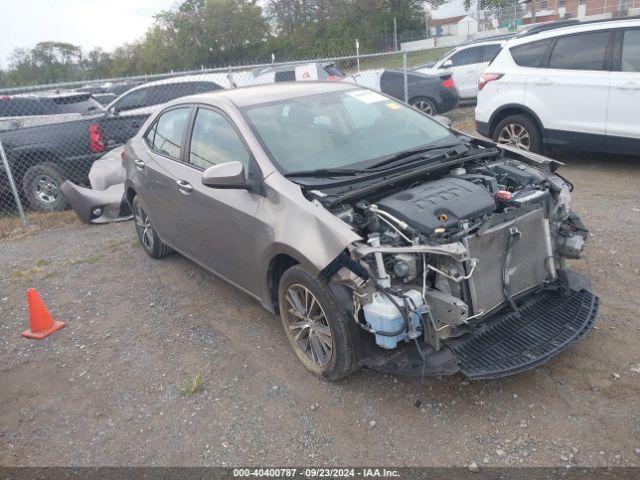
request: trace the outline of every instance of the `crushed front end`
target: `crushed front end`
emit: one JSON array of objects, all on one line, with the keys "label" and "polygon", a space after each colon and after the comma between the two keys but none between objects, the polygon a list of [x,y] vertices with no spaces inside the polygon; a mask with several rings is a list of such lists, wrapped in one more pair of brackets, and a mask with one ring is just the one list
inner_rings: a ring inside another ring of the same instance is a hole
[{"label": "crushed front end", "polygon": [[409,180],[393,180],[380,188],[365,188],[366,194],[317,190],[310,195],[360,234],[364,242],[355,244],[324,273],[333,287],[346,286],[352,297],[345,301],[360,332],[359,351],[362,365],[389,372],[418,375],[444,375],[460,371],[469,378],[493,378],[512,374],[539,366],[582,337],[594,323],[599,303],[586,278],[566,268],[566,258],[579,259],[589,232],[570,208],[570,183],[554,173],[554,163],[538,161],[506,150],[479,147],[472,159],[452,167],[431,169],[427,175]]}]

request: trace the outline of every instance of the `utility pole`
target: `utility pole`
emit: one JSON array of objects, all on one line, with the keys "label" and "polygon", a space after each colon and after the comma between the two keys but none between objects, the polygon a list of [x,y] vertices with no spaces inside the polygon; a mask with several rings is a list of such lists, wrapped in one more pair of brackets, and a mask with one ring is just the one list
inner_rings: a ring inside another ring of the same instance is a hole
[{"label": "utility pole", "polygon": [[535,22],[536,10],[536,0],[531,0],[531,24],[534,24]]},{"label": "utility pole", "polygon": [[394,46],[396,53],[398,50],[398,46],[397,27],[397,23],[396,18],[395,16],[393,20],[394,26]]}]

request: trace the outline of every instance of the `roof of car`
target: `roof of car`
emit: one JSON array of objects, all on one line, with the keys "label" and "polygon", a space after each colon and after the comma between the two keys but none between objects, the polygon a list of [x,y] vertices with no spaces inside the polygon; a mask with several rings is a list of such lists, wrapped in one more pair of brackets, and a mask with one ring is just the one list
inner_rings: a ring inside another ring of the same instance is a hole
[{"label": "roof of car", "polygon": [[299,82],[286,82],[253,86],[242,87],[205,93],[179,99],[182,103],[187,99],[189,101],[207,103],[213,99],[219,99],[224,98],[239,107],[244,107],[248,106],[325,93],[350,90],[354,89],[361,88],[351,83],[334,81],[303,81]]},{"label": "roof of car", "polygon": [[634,18],[626,19],[614,19],[606,21],[601,20],[588,22],[567,22],[555,24],[555,22],[547,23],[547,28],[543,28],[522,36],[518,36],[508,41],[508,46],[514,46],[548,38],[552,38],[563,35],[590,31],[605,30],[615,28],[623,28],[640,26],[640,19]]}]

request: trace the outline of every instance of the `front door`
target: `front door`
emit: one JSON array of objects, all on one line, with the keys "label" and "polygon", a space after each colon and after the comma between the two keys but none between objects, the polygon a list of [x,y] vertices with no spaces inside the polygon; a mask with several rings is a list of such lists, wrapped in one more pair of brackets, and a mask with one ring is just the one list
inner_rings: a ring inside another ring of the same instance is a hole
[{"label": "front door", "polygon": [[202,184],[202,172],[210,166],[236,160],[243,164],[246,172],[256,172],[256,167],[248,149],[229,119],[218,110],[201,107],[195,113],[192,129],[188,134],[182,162],[177,169],[172,194],[175,206],[175,218],[179,225],[180,231],[174,243],[174,247],[191,258],[247,291],[256,295],[260,293],[261,280],[255,273],[258,262],[255,239],[267,235],[268,227],[255,216],[262,196],[243,189],[216,189]]}]

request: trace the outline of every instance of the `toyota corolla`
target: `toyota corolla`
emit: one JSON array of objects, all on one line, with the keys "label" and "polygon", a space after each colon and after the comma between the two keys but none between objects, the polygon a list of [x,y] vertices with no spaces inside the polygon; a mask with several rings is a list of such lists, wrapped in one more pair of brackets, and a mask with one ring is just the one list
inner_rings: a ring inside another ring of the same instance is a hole
[{"label": "toyota corolla", "polygon": [[123,158],[126,175],[125,190],[142,248],[155,259],[176,251],[247,293],[280,317],[288,340],[300,361],[313,373],[335,381],[362,367],[416,376],[462,373],[470,378],[492,378],[518,373],[545,362],[584,336],[596,318],[598,301],[585,277],[567,268],[566,259],[580,258],[588,231],[571,207],[572,184],[556,172],[560,164],[545,157],[470,137],[390,97],[349,84],[330,82],[304,82],[235,89],[177,99],[161,107],[126,145]]}]

